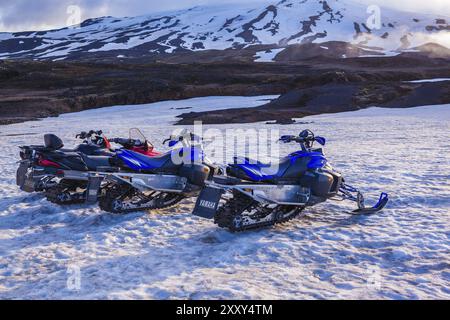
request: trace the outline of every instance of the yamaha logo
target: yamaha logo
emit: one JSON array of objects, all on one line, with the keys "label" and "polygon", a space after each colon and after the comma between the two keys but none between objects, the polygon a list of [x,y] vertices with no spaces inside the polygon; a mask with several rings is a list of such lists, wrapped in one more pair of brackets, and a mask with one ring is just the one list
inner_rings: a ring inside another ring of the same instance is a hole
[{"label": "yamaha logo", "polygon": [[203,200],[200,201],[200,206],[210,209],[215,209],[216,204],[214,202]]}]

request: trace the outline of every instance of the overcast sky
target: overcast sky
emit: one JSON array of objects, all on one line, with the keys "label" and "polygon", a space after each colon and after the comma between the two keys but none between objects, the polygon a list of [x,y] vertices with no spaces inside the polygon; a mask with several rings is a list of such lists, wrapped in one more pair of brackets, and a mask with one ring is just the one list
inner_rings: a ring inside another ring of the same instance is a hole
[{"label": "overcast sky", "polygon": [[[163,1],[157,0],[49,0],[0,0],[0,31],[42,30],[65,26],[67,21],[67,8],[71,5],[78,5],[82,10],[82,20],[93,17],[103,16],[107,15],[120,17],[141,15],[154,12],[184,8],[199,5],[225,3],[257,2],[257,0],[170,0]],[[450,0],[353,0],[369,4],[378,4],[382,6],[391,6],[409,11],[415,11],[442,14],[450,16]]]}]

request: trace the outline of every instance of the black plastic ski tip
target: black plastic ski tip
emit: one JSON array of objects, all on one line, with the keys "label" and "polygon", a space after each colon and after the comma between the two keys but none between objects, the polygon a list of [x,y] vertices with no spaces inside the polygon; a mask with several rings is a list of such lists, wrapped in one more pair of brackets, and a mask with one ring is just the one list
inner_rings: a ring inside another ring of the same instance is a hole
[{"label": "black plastic ski tip", "polygon": [[387,193],[382,193],[380,196],[379,200],[376,205],[371,208],[361,208],[353,211],[353,213],[364,214],[372,214],[380,211],[384,209],[389,201],[389,197]]}]

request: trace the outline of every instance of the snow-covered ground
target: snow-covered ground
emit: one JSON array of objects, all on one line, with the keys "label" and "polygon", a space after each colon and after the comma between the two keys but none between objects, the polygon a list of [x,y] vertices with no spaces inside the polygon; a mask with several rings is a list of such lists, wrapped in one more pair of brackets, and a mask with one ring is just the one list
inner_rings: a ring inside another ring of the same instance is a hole
[{"label": "snow-covered ground", "polygon": [[[450,130],[450,105],[402,109],[369,109],[356,112],[310,117],[308,126],[299,124],[286,126],[250,124],[243,127],[279,129],[281,134],[295,134],[307,127],[328,138],[327,154],[332,163],[344,173],[349,183],[360,186],[373,201],[381,190],[390,193],[392,200],[387,209],[377,215],[355,216],[347,214],[352,208],[351,204],[330,202],[307,210],[306,216],[276,228],[239,234],[232,234],[215,226],[212,222],[190,215],[192,199],[175,208],[156,212],[116,216],[102,212],[96,207],[79,206],[61,207],[46,202],[41,195],[20,193],[15,185],[15,172],[18,155],[17,145],[40,143],[45,132],[56,132],[70,145],[75,143],[74,135],[77,131],[98,128],[111,135],[126,135],[128,127],[140,127],[162,151],[161,141],[173,130],[174,115],[190,111],[176,109],[190,107],[194,110],[259,105],[270,97],[232,98],[211,97],[139,106],[104,108],[33,122],[0,127],[1,144],[0,213],[0,298],[7,299],[100,299],[107,298],[168,299],[172,298],[193,299],[230,298],[277,299],[363,298],[374,299],[450,299],[450,145],[448,137]],[[295,150],[295,145],[282,145],[282,154]],[[237,125],[219,125],[219,129],[241,127]],[[79,271],[80,289],[73,280]]]},{"label": "snow-covered ground", "polygon": [[437,78],[433,79],[428,79],[420,80],[408,81],[406,82],[413,83],[420,83],[439,82],[450,81],[450,78]]},{"label": "snow-covered ground", "polygon": [[275,57],[285,49],[286,48],[282,48],[280,49],[273,49],[264,51],[260,51],[256,53],[255,60],[255,62],[274,62]]}]

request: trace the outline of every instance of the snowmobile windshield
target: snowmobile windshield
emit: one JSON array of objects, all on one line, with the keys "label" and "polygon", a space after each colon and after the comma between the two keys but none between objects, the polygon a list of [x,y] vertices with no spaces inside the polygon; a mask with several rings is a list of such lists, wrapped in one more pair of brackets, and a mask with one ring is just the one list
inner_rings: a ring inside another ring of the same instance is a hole
[{"label": "snowmobile windshield", "polygon": [[154,147],[152,143],[149,141],[147,139],[140,129],[136,128],[132,128],[129,132],[129,138],[136,141],[140,142],[141,145],[146,145],[151,149]]}]

